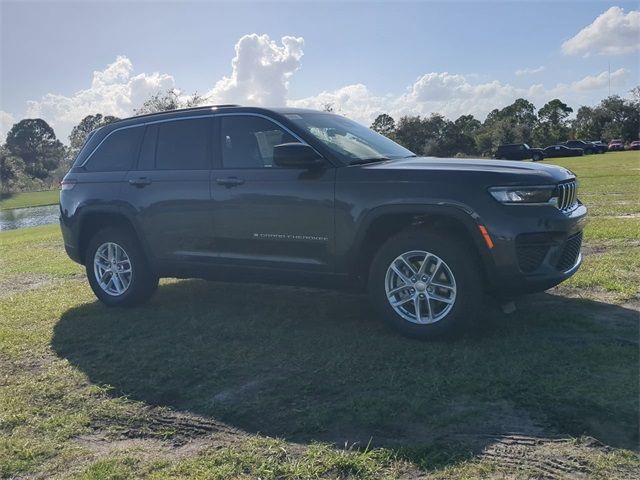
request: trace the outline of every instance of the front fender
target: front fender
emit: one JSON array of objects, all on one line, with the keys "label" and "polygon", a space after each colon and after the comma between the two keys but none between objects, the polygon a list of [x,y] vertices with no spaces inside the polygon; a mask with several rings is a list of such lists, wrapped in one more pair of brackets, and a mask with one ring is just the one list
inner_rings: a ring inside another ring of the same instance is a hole
[{"label": "front fender", "polygon": [[[486,270],[490,269],[492,265],[490,253],[479,228],[482,223],[481,219],[475,211],[462,203],[440,201],[430,204],[394,204],[379,206],[366,212],[357,224],[351,245],[344,252],[348,273],[355,274],[359,269],[358,261],[361,253],[367,249],[371,236],[372,227],[379,221],[391,220],[395,217],[402,217],[406,222],[402,226],[403,229],[412,224],[428,223],[436,219],[443,219],[450,222],[454,222],[464,230],[466,237],[474,246]],[[399,230],[391,229],[387,236],[395,234]],[[407,218],[411,220],[406,223]]]}]

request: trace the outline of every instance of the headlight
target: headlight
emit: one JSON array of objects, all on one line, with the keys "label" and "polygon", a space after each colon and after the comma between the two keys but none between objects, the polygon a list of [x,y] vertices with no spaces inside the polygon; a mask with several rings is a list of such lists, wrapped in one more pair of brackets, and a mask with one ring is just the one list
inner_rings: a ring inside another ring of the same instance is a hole
[{"label": "headlight", "polygon": [[554,198],[556,186],[535,186],[531,187],[521,186],[515,187],[493,187],[489,189],[490,194],[498,201],[505,204],[544,204],[549,203]]}]

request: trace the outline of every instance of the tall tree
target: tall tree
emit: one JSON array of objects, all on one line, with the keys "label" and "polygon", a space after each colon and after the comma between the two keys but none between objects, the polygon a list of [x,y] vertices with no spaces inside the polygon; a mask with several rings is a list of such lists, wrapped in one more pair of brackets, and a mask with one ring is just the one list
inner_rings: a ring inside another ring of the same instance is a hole
[{"label": "tall tree", "polygon": [[531,143],[533,136],[533,131],[537,121],[534,105],[526,99],[520,98],[515,100],[512,104],[507,106],[502,109],[495,109],[489,113],[481,128],[477,130],[475,136],[478,152],[487,155],[491,155],[498,145],[508,143]]},{"label": "tall tree", "polygon": [[422,120],[420,116],[404,116],[399,119],[396,129],[396,141],[408,149],[417,154],[422,154],[425,143],[427,139],[425,129]]},{"label": "tall tree", "polygon": [[585,139],[601,139],[610,140],[614,138],[620,138],[627,142],[638,139],[640,132],[640,88],[637,87],[631,91],[632,99],[624,99],[616,95],[605,98],[595,107],[581,107],[578,111],[575,119],[572,124],[575,137]]},{"label": "tall tree", "polygon": [[197,92],[189,96],[183,97],[177,89],[170,89],[164,92],[158,92],[147,99],[139,109],[134,109],[135,115],[147,114],[184,108],[188,108],[198,106],[206,102],[206,98],[201,96]]},{"label": "tall tree", "polygon": [[594,108],[587,106],[581,106],[578,110],[575,118],[572,123],[573,134],[574,138],[592,140],[601,140],[603,137],[603,133],[604,127],[607,122],[606,115],[605,117],[603,110],[596,107]]},{"label": "tall tree", "polygon": [[18,181],[24,170],[24,162],[18,157],[10,153],[6,147],[2,146],[0,148],[0,192],[8,192],[12,191],[14,186]]},{"label": "tall tree", "polygon": [[78,125],[74,126],[69,137],[70,149],[73,154],[77,153],[81,148],[90,132],[98,128],[118,120],[118,117],[108,115],[104,116],[99,113],[92,115],[88,115],[82,119]]},{"label": "tall tree", "polygon": [[511,130],[510,134],[513,138],[513,142],[523,143],[527,143],[531,142],[534,128],[537,121],[535,110],[535,106],[527,100],[522,98],[518,98],[510,105],[502,109],[499,115],[501,120],[507,121],[511,125]]},{"label": "tall tree", "polygon": [[6,147],[10,153],[21,158],[25,166],[25,172],[32,177],[43,179],[47,177],[49,173],[57,168],[65,153],[65,148],[57,138],[52,128],[43,119],[25,119],[13,125],[6,138]]},{"label": "tall tree", "polygon": [[451,145],[447,143],[447,134],[452,133],[450,123],[444,116],[438,113],[432,113],[429,117],[422,120],[422,128],[425,136],[423,149],[421,153],[430,156],[447,156],[451,154]]},{"label": "tall tree", "polygon": [[476,146],[475,136],[481,127],[481,122],[472,115],[462,115],[452,123],[455,128],[456,139],[455,140],[456,146],[454,154],[459,153],[470,155],[478,153]]},{"label": "tall tree", "polygon": [[555,144],[560,142],[566,140],[569,135],[568,121],[567,120],[573,109],[559,99],[553,99],[545,104],[538,112],[538,122],[535,128],[534,137],[537,143],[543,146]]},{"label": "tall tree", "polygon": [[601,101],[600,106],[607,121],[603,129],[603,136],[608,139],[617,138],[621,138],[626,141],[629,141],[638,139],[640,123],[639,118],[638,104],[632,101],[626,100],[617,95],[613,95]]},{"label": "tall tree", "polygon": [[377,116],[372,124],[370,128],[379,133],[388,137],[392,138],[395,132],[396,128],[395,120],[389,115],[384,113]]}]

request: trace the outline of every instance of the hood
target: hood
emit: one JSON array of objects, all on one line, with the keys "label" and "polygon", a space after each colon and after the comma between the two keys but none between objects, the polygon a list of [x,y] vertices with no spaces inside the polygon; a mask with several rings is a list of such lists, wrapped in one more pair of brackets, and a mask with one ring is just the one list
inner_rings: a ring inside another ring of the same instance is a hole
[{"label": "hood", "polygon": [[569,170],[559,166],[521,161],[478,159],[439,158],[433,157],[412,157],[402,159],[392,160],[364,165],[363,168],[374,170],[380,170],[402,172],[456,172],[462,175],[480,173],[490,176],[501,176],[517,178],[524,183],[554,183],[575,178],[574,174]]}]

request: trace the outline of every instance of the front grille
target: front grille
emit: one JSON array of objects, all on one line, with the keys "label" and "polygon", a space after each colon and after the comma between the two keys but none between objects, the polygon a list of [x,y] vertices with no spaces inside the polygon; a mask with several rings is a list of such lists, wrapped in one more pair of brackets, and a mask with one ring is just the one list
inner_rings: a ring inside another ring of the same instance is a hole
[{"label": "front grille", "polygon": [[567,211],[573,209],[577,202],[577,182],[574,180],[569,182],[558,184],[558,207],[560,210]]},{"label": "front grille", "polygon": [[568,270],[575,265],[580,254],[583,235],[581,231],[580,233],[575,234],[568,238],[564,245],[556,266],[556,269],[560,271],[564,271]]}]

